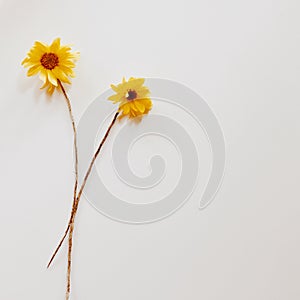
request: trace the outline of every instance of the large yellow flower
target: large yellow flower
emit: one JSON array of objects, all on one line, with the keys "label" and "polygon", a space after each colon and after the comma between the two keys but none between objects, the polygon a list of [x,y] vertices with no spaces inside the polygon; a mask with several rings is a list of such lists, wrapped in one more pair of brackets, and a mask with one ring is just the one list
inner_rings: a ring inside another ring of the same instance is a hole
[{"label": "large yellow flower", "polygon": [[141,78],[135,78],[131,77],[127,82],[124,77],[122,82],[116,86],[111,84],[111,88],[117,93],[107,98],[115,103],[119,103],[119,111],[122,111],[121,117],[127,116],[130,118],[141,116],[148,113],[152,107],[152,102],[149,97],[150,93],[149,89],[144,85],[145,79]]},{"label": "large yellow flower", "polygon": [[31,76],[35,75],[39,73],[39,77],[44,83],[41,88],[48,87],[47,92],[52,94],[55,88],[59,86],[59,82],[58,81],[70,84],[69,77],[76,77],[72,69],[75,67],[74,61],[79,58],[79,52],[72,53],[70,52],[71,48],[67,45],[63,46],[60,45],[60,38],[56,38],[50,46],[41,42],[36,41],[33,46],[28,53],[26,58],[23,60],[22,65],[29,68],[27,75]]}]

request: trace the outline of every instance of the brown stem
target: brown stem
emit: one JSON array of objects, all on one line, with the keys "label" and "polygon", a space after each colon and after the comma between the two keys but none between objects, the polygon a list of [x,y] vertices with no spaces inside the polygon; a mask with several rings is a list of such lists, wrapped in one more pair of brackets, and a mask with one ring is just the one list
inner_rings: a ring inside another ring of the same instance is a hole
[{"label": "brown stem", "polygon": [[[70,228],[70,224],[69,226],[70,220],[68,224],[68,225],[62,238],[59,243],[50,260],[47,266],[47,268],[49,268],[51,264],[59,250],[63,243],[67,235]],[[73,205],[74,207],[74,203],[75,203],[73,200]]]},{"label": "brown stem", "polygon": [[71,272],[72,254],[73,237],[74,227],[74,219],[73,221],[69,227],[70,228],[69,235],[68,255],[68,259],[67,276],[67,285],[66,296],[66,300],[70,300],[69,299],[71,288]]},{"label": "brown stem", "polygon": [[[71,119],[74,138],[74,142],[75,162],[75,179],[73,195],[72,214],[76,201],[78,183],[78,156],[77,137],[77,133],[74,116],[73,116],[71,103],[69,98],[60,80],[58,78],[57,80],[58,84],[60,87],[63,93],[68,107],[70,118]],[[64,235],[51,258],[47,266],[48,269],[60,248],[68,232],[70,226],[68,225],[67,229],[64,234]]]},{"label": "brown stem", "polygon": [[95,153],[91,161],[88,169],[83,180],[83,182],[79,191],[76,199],[75,204],[73,207],[71,216],[70,221],[68,225],[69,231],[69,237],[68,258],[67,283],[66,300],[70,299],[69,298],[71,287],[71,274],[72,252],[73,237],[74,227],[74,223],[78,207],[79,202],[85,186],[94,164],[99,154],[101,149],[107,138],[111,129],[115,123],[120,112],[116,112],[112,121],[106,132]]}]

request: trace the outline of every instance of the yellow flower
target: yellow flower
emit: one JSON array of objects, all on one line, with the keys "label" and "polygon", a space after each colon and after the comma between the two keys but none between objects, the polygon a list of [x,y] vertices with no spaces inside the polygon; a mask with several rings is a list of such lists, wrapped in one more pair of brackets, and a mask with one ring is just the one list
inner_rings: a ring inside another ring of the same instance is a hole
[{"label": "yellow flower", "polygon": [[114,103],[119,103],[119,109],[122,113],[121,117],[127,116],[130,118],[141,116],[148,113],[152,107],[152,102],[149,97],[150,93],[149,89],[144,85],[145,79],[141,78],[135,78],[131,77],[127,82],[124,77],[122,82],[116,86],[111,84],[111,88],[117,93],[107,98]]},{"label": "yellow flower", "polygon": [[75,67],[74,61],[76,61],[79,57],[79,52],[72,53],[70,52],[71,48],[67,45],[63,46],[60,45],[60,38],[56,38],[50,46],[41,42],[36,41],[33,46],[28,53],[26,58],[23,60],[22,65],[29,68],[27,75],[31,76],[35,75],[39,73],[39,77],[44,83],[41,89],[47,87],[47,92],[52,94],[55,88],[59,86],[58,81],[70,84],[69,77],[76,77],[72,69]]}]

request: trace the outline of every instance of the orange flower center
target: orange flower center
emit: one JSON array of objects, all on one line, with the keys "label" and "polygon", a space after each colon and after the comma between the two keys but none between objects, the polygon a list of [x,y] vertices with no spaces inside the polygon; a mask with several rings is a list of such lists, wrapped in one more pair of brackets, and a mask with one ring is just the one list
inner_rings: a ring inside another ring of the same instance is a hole
[{"label": "orange flower center", "polygon": [[131,89],[127,91],[126,95],[126,99],[131,101],[137,98],[137,92],[135,90],[131,90]]},{"label": "orange flower center", "polygon": [[41,63],[44,68],[51,70],[55,68],[59,63],[59,59],[57,55],[53,53],[45,53],[40,60]]}]

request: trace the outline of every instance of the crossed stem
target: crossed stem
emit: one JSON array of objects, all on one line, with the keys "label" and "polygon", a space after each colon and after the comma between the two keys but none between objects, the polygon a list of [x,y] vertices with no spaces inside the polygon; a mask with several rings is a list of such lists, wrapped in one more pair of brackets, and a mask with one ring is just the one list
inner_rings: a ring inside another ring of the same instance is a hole
[{"label": "crossed stem", "polygon": [[68,249],[68,262],[67,277],[67,281],[66,300],[70,299],[69,298],[71,287],[71,276],[72,254],[73,237],[74,229],[74,223],[80,199],[86,184],[95,162],[99,154],[101,149],[107,138],[112,128],[116,121],[119,114],[119,110],[115,114],[113,119],[105,134],[96,151],[91,161],[82,183],[81,187],[78,193],[76,198],[74,199],[73,204],[71,215],[66,229],[64,235],[55,251],[50,260],[47,267],[48,268],[51,264],[67,235],[69,232],[68,242],[69,240]]}]

